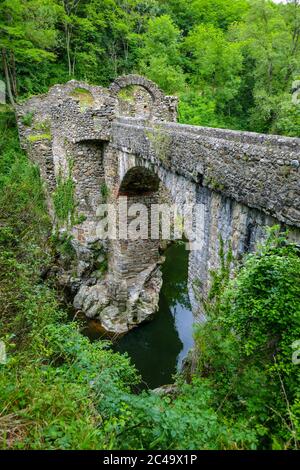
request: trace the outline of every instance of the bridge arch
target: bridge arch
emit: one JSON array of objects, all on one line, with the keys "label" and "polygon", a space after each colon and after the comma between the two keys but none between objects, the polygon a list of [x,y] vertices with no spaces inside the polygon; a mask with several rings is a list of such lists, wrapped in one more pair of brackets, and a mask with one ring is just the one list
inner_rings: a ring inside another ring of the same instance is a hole
[{"label": "bridge arch", "polygon": [[126,195],[130,196],[135,195],[140,195],[144,194],[157,192],[159,190],[160,180],[158,176],[153,172],[147,168],[142,166],[134,166],[127,171],[122,180],[119,189],[119,195]]}]

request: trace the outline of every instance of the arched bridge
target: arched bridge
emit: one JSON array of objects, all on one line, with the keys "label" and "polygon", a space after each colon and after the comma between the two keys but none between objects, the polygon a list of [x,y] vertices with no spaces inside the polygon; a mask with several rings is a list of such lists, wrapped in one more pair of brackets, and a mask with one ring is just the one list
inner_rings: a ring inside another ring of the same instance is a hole
[{"label": "arched bridge", "polygon": [[[52,87],[48,94],[32,98],[18,109],[18,119],[21,142],[33,161],[39,165],[46,188],[49,206],[55,224],[72,232],[77,256],[76,274],[65,276],[75,295],[74,305],[91,317],[98,318],[107,330],[118,332],[126,331],[150,317],[156,311],[161,283],[160,264],[164,261],[161,255],[163,247],[161,224],[167,220],[164,214],[159,226],[153,229],[152,224],[162,203],[171,208],[170,229],[174,231],[178,219],[183,218],[185,207],[198,205],[201,211],[192,216],[192,224],[200,227],[202,244],[191,249],[189,257],[189,289],[192,302],[196,312],[199,307],[193,293],[193,285],[198,279],[203,296],[209,290],[209,271],[218,267],[221,241],[237,257],[254,248],[265,236],[265,227],[278,224],[289,228],[291,239],[300,240],[300,139],[177,124],[177,98],[164,95],[154,83],[138,75],[128,75],[117,79],[108,89],[74,81]],[[74,182],[74,209],[76,216],[71,227],[70,220],[57,220],[52,195],[67,177]],[[116,236],[103,240],[99,234],[99,206],[105,203],[110,204],[116,221]],[[107,272],[99,274],[98,258],[100,265],[104,255],[108,258]],[[133,230],[138,236],[128,238],[128,229]],[[183,235],[191,242],[190,234],[184,228]]]}]

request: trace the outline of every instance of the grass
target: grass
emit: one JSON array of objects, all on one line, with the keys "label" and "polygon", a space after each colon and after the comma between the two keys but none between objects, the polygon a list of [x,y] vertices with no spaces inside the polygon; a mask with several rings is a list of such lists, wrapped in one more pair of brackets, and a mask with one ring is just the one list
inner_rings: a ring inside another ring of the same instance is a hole
[{"label": "grass", "polygon": [[33,119],[34,115],[34,112],[32,111],[30,112],[28,112],[22,116],[21,120],[24,125],[30,127],[32,124]]}]

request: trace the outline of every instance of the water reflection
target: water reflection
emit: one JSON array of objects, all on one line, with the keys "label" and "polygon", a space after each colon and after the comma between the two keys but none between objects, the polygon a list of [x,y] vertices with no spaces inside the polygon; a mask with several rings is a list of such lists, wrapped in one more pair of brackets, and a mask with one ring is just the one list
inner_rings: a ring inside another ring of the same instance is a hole
[{"label": "water reflection", "polygon": [[172,382],[172,376],[181,366],[183,360],[186,356],[188,351],[193,345],[193,318],[187,290],[188,264],[188,254],[183,243],[177,243],[171,245],[166,251],[166,260],[162,267],[163,275],[163,285],[160,295],[159,310],[154,320],[133,330],[119,340],[114,346],[114,350],[121,352],[127,352],[141,374],[144,382],[151,388]]},{"label": "water reflection", "polygon": [[[160,295],[159,310],[152,321],[136,328],[117,340],[113,345],[114,350],[123,353],[127,352],[131,359],[142,376],[143,384],[141,388],[145,387],[154,388],[172,382],[173,375],[181,368],[182,362],[193,345],[193,318],[187,290],[188,268],[188,253],[184,243],[173,243],[165,252],[166,259],[162,267],[163,277],[163,284]],[[89,321],[83,332],[93,341],[104,337],[103,330],[96,321]]]}]

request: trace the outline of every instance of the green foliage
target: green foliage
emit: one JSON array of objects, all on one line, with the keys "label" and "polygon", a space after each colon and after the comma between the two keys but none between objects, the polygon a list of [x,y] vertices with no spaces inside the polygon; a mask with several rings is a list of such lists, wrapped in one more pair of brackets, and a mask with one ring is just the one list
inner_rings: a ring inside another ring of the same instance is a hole
[{"label": "green foliage", "polygon": [[105,184],[107,183],[102,183],[100,187],[100,191],[102,198],[102,199],[104,203],[108,201],[107,200],[109,196],[109,189],[107,185]]},{"label": "green foliage", "polygon": [[87,110],[89,108],[94,104],[94,99],[92,93],[88,90],[84,88],[77,87],[72,91],[71,96],[72,96],[78,100],[80,106],[80,110],[83,112]]},{"label": "green foliage", "polygon": [[[105,342],[91,343],[81,335],[78,324],[67,323],[67,316],[57,298],[57,293],[41,280],[41,273],[51,265],[53,240],[49,239],[51,224],[46,212],[42,187],[38,172],[18,148],[18,139],[15,127],[7,126],[9,139],[1,143],[1,162],[5,160],[5,165],[1,165],[0,220],[0,294],[1,306],[0,323],[1,339],[5,341],[9,361],[0,367],[0,449],[92,449],[107,448],[109,444],[102,417],[96,409],[98,396],[92,385],[94,379],[105,382],[109,379],[112,387],[123,393],[139,380],[126,358],[111,352]],[[68,236],[59,239],[66,252],[70,250],[70,240]]]},{"label": "green foliage", "polygon": [[169,149],[170,151],[171,137],[167,133],[166,134],[158,124],[156,126],[154,131],[145,131],[146,138],[150,141],[151,146],[154,151],[156,156],[163,162],[167,163],[170,155]]},{"label": "green foliage", "polygon": [[[147,0],[88,0],[83,2],[54,0],[5,0],[0,6],[0,47],[2,58],[0,77],[6,81],[8,97],[12,103],[18,99],[34,94],[46,92],[51,85],[73,78],[107,86],[118,75],[138,72],[153,80],[168,94],[177,94],[180,99],[180,122],[191,124],[230,128],[295,136],[299,136],[299,105],[292,102],[291,91],[293,81],[299,79],[300,43],[299,27],[300,21],[300,2],[292,1],[282,4],[261,0],[171,0],[165,1]],[[93,97],[84,89],[74,89],[74,94],[83,112],[93,105]]]},{"label": "green foliage", "polygon": [[50,130],[50,122],[47,120],[40,122],[36,122],[33,127],[36,130],[44,130],[42,131],[46,132],[44,133],[49,135],[51,133]]},{"label": "green foliage", "polygon": [[243,22],[235,27],[234,37],[240,38],[244,43],[244,56],[248,58],[250,66],[244,73],[244,80],[250,84],[253,101],[252,106],[248,107],[247,112],[249,119],[249,127],[255,131],[285,133],[292,135],[299,136],[299,128],[293,119],[298,113],[298,106],[292,104],[291,95],[292,82],[298,78],[299,74],[300,46],[299,35],[300,7],[298,2],[289,2],[288,6],[276,5],[271,2],[254,1]]},{"label": "green foliage", "polygon": [[[176,449],[180,448],[189,449],[225,449],[256,448],[256,436],[255,431],[250,429],[245,421],[234,422],[229,419],[225,421],[211,406],[212,398],[209,383],[203,380],[196,380],[190,385],[178,383],[178,396],[172,399],[168,396],[161,396],[154,393],[144,393],[140,395],[131,395],[127,393],[112,395],[110,390],[105,393],[99,405],[101,414],[111,418],[107,431],[115,436],[115,448],[130,449]],[[99,387],[99,382],[95,381],[95,387]]]},{"label": "green foliage", "polygon": [[165,15],[154,19],[150,19],[148,25],[146,33],[143,36],[144,47],[140,51],[140,68],[143,73],[158,84],[166,93],[177,93],[184,88],[184,77],[180,65],[180,55],[179,48],[180,32],[169,16]]},{"label": "green foliage", "polygon": [[134,94],[136,90],[139,87],[132,85],[122,89],[118,92],[118,99],[120,99],[124,101],[128,101],[130,102],[134,101]]},{"label": "green foliage", "polygon": [[3,74],[6,80],[8,95],[11,103],[14,104],[14,99],[17,98],[19,85],[17,81],[18,72],[29,63],[31,64],[31,70],[33,70],[37,63],[52,61],[56,55],[50,49],[55,47],[57,39],[57,31],[55,27],[58,14],[58,4],[54,1],[34,0],[30,0],[26,2],[22,0],[6,0],[0,3],[0,48],[2,55],[2,60]]},{"label": "green foliage", "polygon": [[59,253],[61,259],[66,260],[67,269],[71,266],[72,260],[76,259],[76,252],[72,244],[73,237],[66,231],[60,230],[62,231],[53,233],[50,239],[51,244],[56,252]]},{"label": "green foliage", "polygon": [[213,127],[223,127],[220,125],[220,121],[216,115],[216,104],[214,100],[203,96],[200,92],[192,91],[182,94],[179,103],[179,122],[194,125],[199,125]]},{"label": "green foliage", "polygon": [[264,247],[254,254],[249,254],[234,280],[230,281],[223,263],[220,274],[215,272],[210,296],[204,303],[209,319],[205,325],[198,326],[196,334],[196,343],[199,350],[199,373],[211,379],[216,405],[225,415],[241,417],[251,421],[262,437],[261,445],[268,447],[276,446],[282,448],[299,448],[299,416],[296,411],[300,378],[299,371],[292,361],[292,343],[300,337],[300,263],[299,248],[287,242],[286,235],[278,235],[278,228],[275,226],[276,237],[272,232]]},{"label": "green foliage", "polygon": [[33,112],[29,112],[24,115],[23,115],[21,120],[24,125],[30,127],[32,124],[32,122],[34,114]]},{"label": "green foliage", "polygon": [[245,13],[249,7],[249,2],[246,0],[236,0],[233,2],[230,0],[193,0],[189,1],[183,0],[169,0],[166,2],[171,12],[172,17],[178,24],[182,30],[186,33],[197,24],[210,24],[221,29],[226,30],[234,23],[242,20]]},{"label": "green foliage", "polygon": [[2,189],[4,182],[8,176],[8,175],[11,170],[12,163],[15,162],[17,156],[20,156],[21,154],[18,141],[16,134],[15,122],[15,118],[14,114],[9,107],[0,107],[0,152],[1,156],[0,163],[0,189]]},{"label": "green foliage", "polygon": [[187,53],[191,58],[189,65],[191,72],[191,80],[193,84],[205,90],[208,87],[207,94],[211,93],[215,100],[218,108],[222,111],[224,106],[229,102],[235,98],[238,93],[241,80],[240,75],[243,60],[241,52],[241,46],[239,43],[230,41],[223,31],[211,25],[204,25],[200,24],[191,31],[185,40],[184,47]]},{"label": "green foliage", "polygon": [[74,194],[75,190],[75,185],[72,176],[72,167],[73,165],[71,160],[68,160],[68,175],[64,178],[60,172],[58,179],[56,188],[53,194],[53,201],[55,212],[57,219],[58,225],[61,226],[71,227],[75,222],[76,211],[75,196]]},{"label": "green foliage", "polygon": [[216,191],[223,191],[225,187],[224,184],[223,184],[219,182],[212,176],[207,176],[203,179],[205,179],[205,184],[206,184],[212,189]]}]

